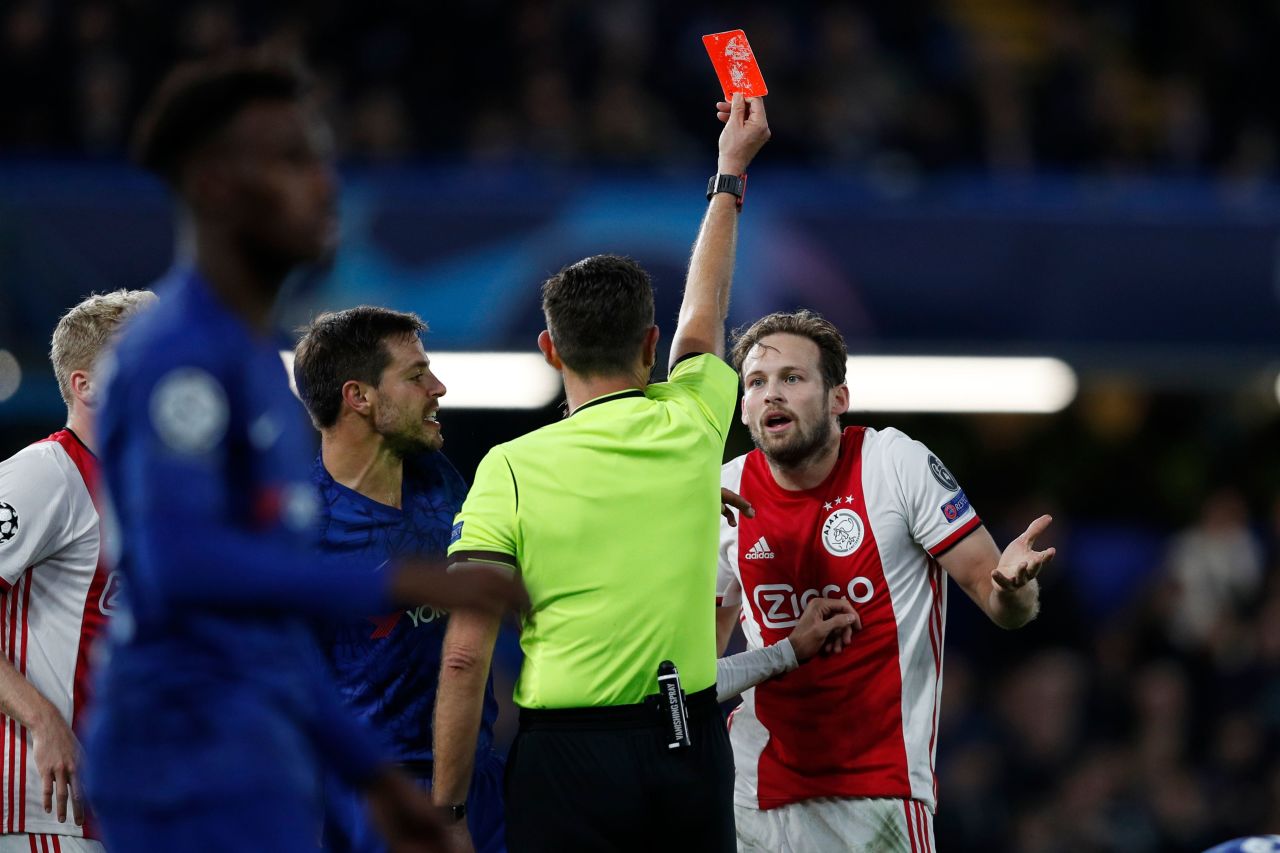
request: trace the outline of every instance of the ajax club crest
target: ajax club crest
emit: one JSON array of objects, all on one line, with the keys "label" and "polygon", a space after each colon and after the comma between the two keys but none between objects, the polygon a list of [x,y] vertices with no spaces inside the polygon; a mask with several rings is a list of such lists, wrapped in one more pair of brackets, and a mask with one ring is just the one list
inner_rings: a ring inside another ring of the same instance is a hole
[{"label": "ajax club crest", "polygon": [[833,510],[827,517],[822,528],[822,542],[827,551],[834,556],[841,557],[853,554],[860,546],[864,537],[864,527],[861,518],[854,510],[847,508]]}]

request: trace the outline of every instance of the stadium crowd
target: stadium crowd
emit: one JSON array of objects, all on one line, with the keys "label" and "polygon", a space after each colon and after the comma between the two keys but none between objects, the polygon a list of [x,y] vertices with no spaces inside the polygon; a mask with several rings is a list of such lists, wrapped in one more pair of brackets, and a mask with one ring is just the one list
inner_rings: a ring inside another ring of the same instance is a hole
[{"label": "stadium crowd", "polygon": [[211,56],[242,44],[267,44],[305,54],[319,71],[344,155],[379,163],[425,158],[544,165],[684,165],[696,160],[706,99],[715,87],[698,36],[740,25],[749,34],[773,92],[777,127],[806,129],[777,135],[777,161],[878,173],[1074,171],[1214,175],[1240,180],[1275,174],[1279,113],[1266,85],[1276,77],[1275,39],[1280,29],[1280,10],[1268,4],[1075,0],[915,0],[894,2],[771,4],[683,3],[679,11],[638,0],[600,4],[581,0],[415,4],[188,2],[158,4],[131,0],[16,0],[0,19],[0,69],[7,84],[0,150],[119,158],[141,101],[176,60]]}]

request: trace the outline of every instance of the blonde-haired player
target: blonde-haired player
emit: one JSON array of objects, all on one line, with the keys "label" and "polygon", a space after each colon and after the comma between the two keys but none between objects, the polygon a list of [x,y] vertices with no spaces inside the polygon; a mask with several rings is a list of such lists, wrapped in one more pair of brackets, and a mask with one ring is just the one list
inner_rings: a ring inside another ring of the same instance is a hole
[{"label": "blonde-haired player", "polygon": [[58,322],[52,338],[51,361],[68,413],[65,427],[0,463],[0,593],[0,807],[0,851],[101,851],[78,793],[79,744],[72,730],[86,702],[91,644],[105,626],[116,590],[100,560],[99,514],[95,504],[97,473],[94,426],[101,356],[129,316],[154,301],[152,292],[120,290],[91,296],[70,309]]}]

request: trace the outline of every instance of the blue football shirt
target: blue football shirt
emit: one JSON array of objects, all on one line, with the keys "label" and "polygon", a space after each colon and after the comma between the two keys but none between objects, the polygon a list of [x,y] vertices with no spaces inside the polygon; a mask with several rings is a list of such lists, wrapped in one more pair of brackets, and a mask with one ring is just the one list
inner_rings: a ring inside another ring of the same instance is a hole
[{"label": "blue football shirt", "polygon": [[159,303],[131,323],[98,375],[106,387],[98,417],[102,469],[112,509],[104,520],[123,581],[124,612],[115,621],[86,737],[86,782],[110,838],[110,819],[130,821],[140,810],[160,807],[181,815],[247,796],[259,802],[314,803],[318,814],[320,776],[327,767],[355,786],[370,778],[382,757],[371,735],[345,710],[315,641],[311,621],[388,611],[387,576],[368,565],[317,556],[313,537],[317,502],[309,471],[315,438],[300,403],[291,395],[279,356],[280,338],[254,332],[224,306],[198,274],[180,271],[158,286]]},{"label": "blue football shirt", "polygon": [[[329,622],[320,629],[322,645],[336,674],[339,689],[351,708],[380,737],[387,753],[397,762],[422,762],[432,760],[432,721],[447,613],[430,605]],[[377,502],[335,481],[318,458],[311,473],[320,495],[318,526],[321,548],[326,554],[352,559],[353,564],[374,566],[399,556],[418,555],[443,558],[448,546],[452,522],[466,495],[466,484],[442,453],[425,453],[405,459],[401,509]],[[492,744],[493,724],[498,711],[490,678],[487,685],[477,751],[486,753]]]}]

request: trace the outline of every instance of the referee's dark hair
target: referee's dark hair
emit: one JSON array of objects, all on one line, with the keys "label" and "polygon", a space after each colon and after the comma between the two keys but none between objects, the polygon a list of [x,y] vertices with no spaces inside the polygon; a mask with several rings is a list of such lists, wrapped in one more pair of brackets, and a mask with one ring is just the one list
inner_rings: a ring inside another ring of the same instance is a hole
[{"label": "referee's dark hair", "polygon": [[165,78],[149,101],[137,123],[131,145],[132,157],[138,165],[157,174],[175,188],[179,188],[184,170],[193,155],[216,142],[219,134],[249,104],[259,101],[298,101],[306,96],[310,88],[309,77],[296,62],[262,52],[240,52],[221,58],[187,63],[178,67]]},{"label": "referee's dark hair", "polygon": [[654,324],[654,297],[650,276],[631,258],[608,254],[589,257],[563,268],[542,285],[542,305],[548,330],[563,363],[575,372],[585,377],[632,372],[648,331]]},{"label": "referee's dark hair", "polygon": [[391,355],[385,343],[388,338],[420,335],[428,329],[427,324],[414,314],[373,306],[359,306],[341,311],[323,313],[301,330],[302,336],[295,350],[294,377],[299,394],[317,429],[327,429],[337,422],[343,402],[342,388],[346,382],[354,380],[377,387],[383,372],[390,363]]},{"label": "referee's dark hair", "polygon": [[819,363],[825,389],[829,390],[846,382],[847,358],[847,348],[844,340],[838,329],[830,322],[817,313],[808,309],[801,309],[795,312],[777,312],[767,315],[751,324],[734,330],[731,336],[730,362],[739,373],[750,350],[764,338],[774,334],[790,334],[807,338],[815,343],[819,350]]}]

